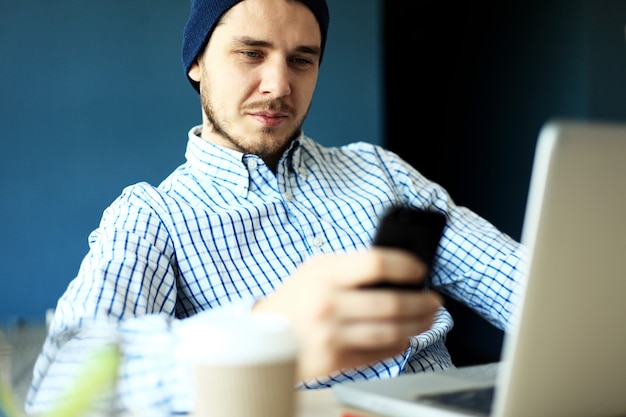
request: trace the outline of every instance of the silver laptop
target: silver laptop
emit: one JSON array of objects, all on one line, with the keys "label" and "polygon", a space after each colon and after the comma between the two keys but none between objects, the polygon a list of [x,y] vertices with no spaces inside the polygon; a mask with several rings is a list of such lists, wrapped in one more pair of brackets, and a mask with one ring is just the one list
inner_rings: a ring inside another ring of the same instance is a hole
[{"label": "silver laptop", "polygon": [[[340,403],[392,417],[442,416],[551,417],[626,416],[626,124],[553,120],[542,128],[537,143],[521,240],[530,250],[531,257],[517,327],[505,336],[501,362],[424,374],[406,374],[393,379],[361,381],[334,385],[333,392]],[[485,406],[472,410],[465,408],[477,398],[483,398]]]}]

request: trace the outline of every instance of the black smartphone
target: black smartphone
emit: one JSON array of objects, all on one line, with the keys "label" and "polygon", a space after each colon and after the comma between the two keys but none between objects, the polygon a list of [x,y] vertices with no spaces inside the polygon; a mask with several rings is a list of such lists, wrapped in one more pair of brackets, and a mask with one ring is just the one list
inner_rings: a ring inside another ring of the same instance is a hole
[{"label": "black smartphone", "polygon": [[[402,205],[395,205],[388,209],[381,219],[373,241],[374,246],[402,248],[415,254],[431,268],[446,224],[446,215],[436,210],[419,209],[414,207]],[[423,284],[399,285],[394,283],[382,282],[371,286],[375,288],[403,288],[415,290],[421,290],[427,287],[427,281]]]}]

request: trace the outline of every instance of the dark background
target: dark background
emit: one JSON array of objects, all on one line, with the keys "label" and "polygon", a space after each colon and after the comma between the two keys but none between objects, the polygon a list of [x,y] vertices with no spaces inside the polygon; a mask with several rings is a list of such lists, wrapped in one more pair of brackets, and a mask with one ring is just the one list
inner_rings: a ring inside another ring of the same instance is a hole
[{"label": "dark background", "polygon": [[[402,156],[427,176],[445,186],[457,203],[470,207],[516,239],[520,238],[536,138],[542,125],[551,118],[571,118],[593,120],[626,121],[626,0],[596,0],[450,1],[422,0],[418,2],[384,2],[386,146]],[[503,334],[449,298],[446,304],[457,322],[449,338],[449,346],[457,364],[476,363],[498,359]]]}]

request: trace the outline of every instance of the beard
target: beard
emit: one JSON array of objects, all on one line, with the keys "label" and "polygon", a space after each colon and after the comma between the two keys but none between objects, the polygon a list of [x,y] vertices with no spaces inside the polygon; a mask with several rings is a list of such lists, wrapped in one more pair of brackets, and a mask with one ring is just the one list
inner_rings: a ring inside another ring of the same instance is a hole
[{"label": "beard", "polygon": [[[254,137],[241,137],[234,133],[231,124],[223,118],[217,110],[217,106],[211,101],[210,86],[205,83],[200,83],[201,105],[208,122],[211,124],[213,131],[227,141],[234,145],[237,149],[245,154],[257,155],[269,166],[274,168],[285,150],[294,139],[300,134],[303,122],[308,113],[308,109],[303,117],[295,121],[292,129],[285,135],[277,136],[278,127],[264,127],[259,129],[255,136],[260,138],[256,141]],[[240,109],[240,114],[245,114],[252,111],[271,111],[284,113],[290,115],[295,115],[295,110],[281,99],[270,99],[263,101],[259,101],[246,104]]]}]

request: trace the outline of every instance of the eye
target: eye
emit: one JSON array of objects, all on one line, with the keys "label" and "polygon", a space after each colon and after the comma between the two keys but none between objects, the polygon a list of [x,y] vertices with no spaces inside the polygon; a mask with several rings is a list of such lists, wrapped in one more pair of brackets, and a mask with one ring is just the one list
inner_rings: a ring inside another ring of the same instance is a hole
[{"label": "eye", "polygon": [[313,65],[313,60],[308,58],[302,57],[294,57],[290,59],[293,65],[299,68],[303,68],[303,69],[312,65]]},{"label": "eye", "polygon": [[244,57],[252,59],[258,59],[262,57],[262,54],[257,51],[245,50],[247,51],[242,51],[240,52]]}]

